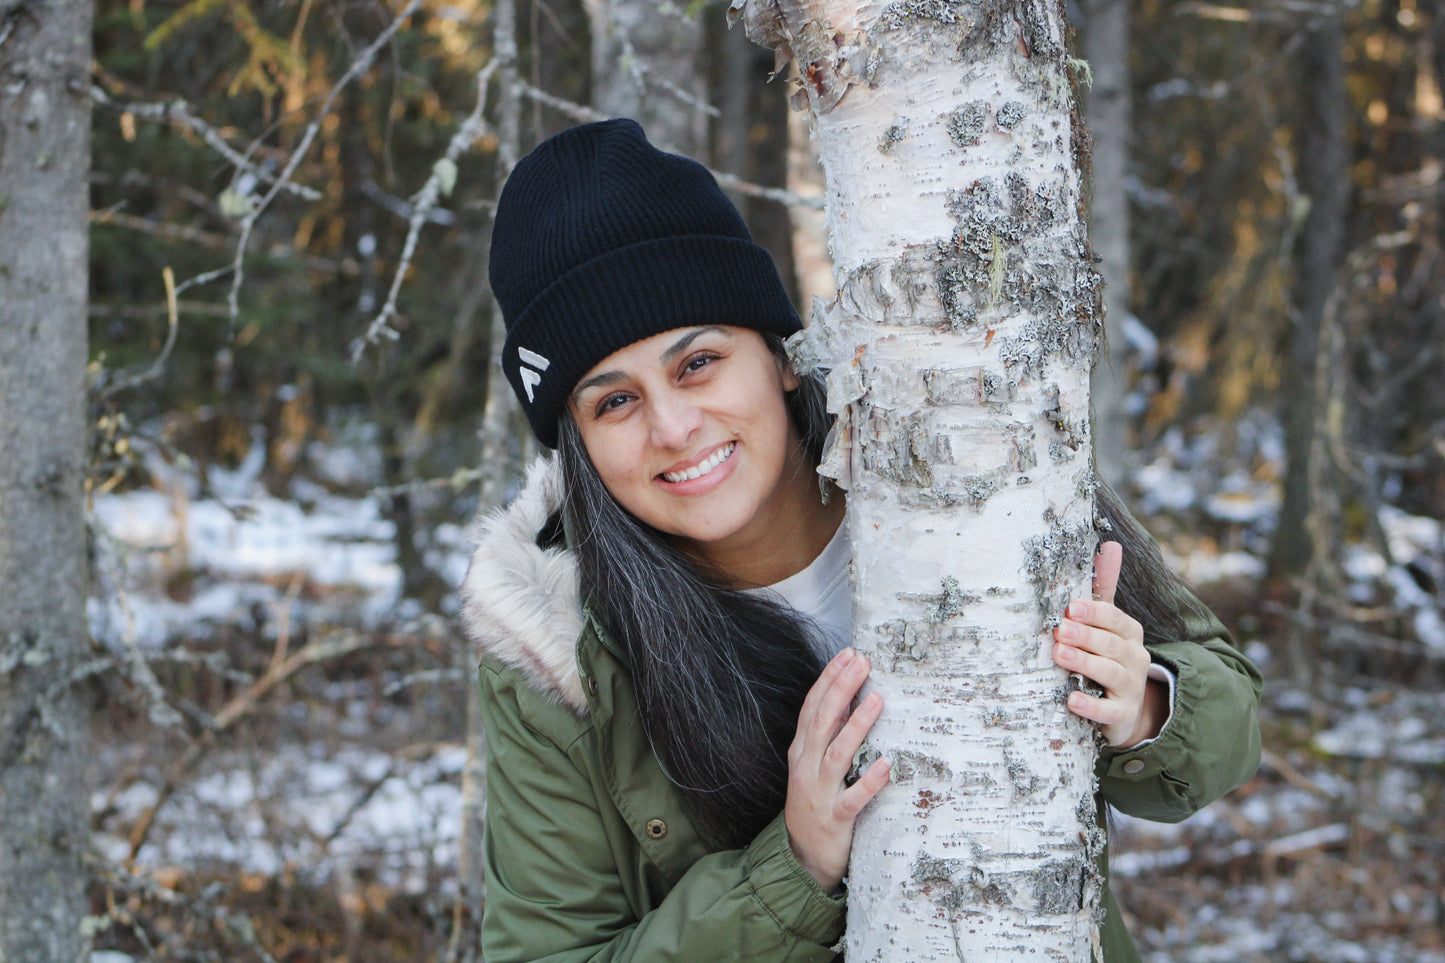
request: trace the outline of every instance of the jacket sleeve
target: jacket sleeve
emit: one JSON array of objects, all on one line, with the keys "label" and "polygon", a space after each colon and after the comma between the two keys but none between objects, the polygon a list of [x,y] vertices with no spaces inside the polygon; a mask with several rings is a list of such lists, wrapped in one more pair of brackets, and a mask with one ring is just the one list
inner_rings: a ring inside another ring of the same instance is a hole
[{"label": "jacket sleeve", "polygon": [[487,889],[482,930],[484,956],[488,963],[608,961],[692,961],[717,958],[718,947],[726,947],[729,958],[757,961],[829,961],[843,928],[844,899],[826,895],[793,855],[781,814],[747,848],[710,853],[695,862],[655,908],[638,916],[633,907],[644,903],[632,873],[618,869],[634,856],[618,850],[616,827],[608,824],[606,792],[587,771],[583,756],[571,751],[587,729],[579,724],[573,732],[539,723],[535,694],[508,672],[498,672],[485,665],[481,673],[483,717],[487,732],[487,809],[483,847]]},{"label": "jacket sleeve", "polygon": [[1252,777],[1258,768],[1261,750],[1258,713],[1262,682],[1257,669],[1234,645],[1225,627],[1180,584],[1170,587],[1179,594],[1185,625],[1184,638],[1148,644],[1152,659],[1172,671],[1176,678],[1172,714],[1158,738],[1133,750],[1102,749],[1097,770],[1103,797],[1120,811],[1140,818],[1165,822],[1179,822]]}]

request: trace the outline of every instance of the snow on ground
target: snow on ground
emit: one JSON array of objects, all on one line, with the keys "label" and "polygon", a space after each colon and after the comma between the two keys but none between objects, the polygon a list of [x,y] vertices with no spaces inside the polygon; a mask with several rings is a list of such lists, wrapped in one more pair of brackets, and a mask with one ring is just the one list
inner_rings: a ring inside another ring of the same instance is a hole
[{"label": "snow on ground", "polygon": [[[1151,963],[1318,961],[1325,963],[1445,963],[1440,940],[1411,942],[1399,935],[1410,921],[1439,934],[1438,896],[1410,873],[1420,867],[1416,838],[1432,838],[1440,796],[1437,773],[1445,759],[1445,696],[1436,691],[1384,693],[1361,684],[1336,693],[1292,762],[1304,772],[1302,786],[1269,768],[1247,786],[1177,826],[1114,816],[1111,866],[1145,960]],[[290,501],[269,496],[258,484],[262,466],[253,456],[232,472],[213,472],[208,494],[177,473],[157,470],[159,488],[96,497],[97,593],[90,603],[96,637],[112,648],[130,640],[154,651],[184,637],[195,642],[224,627],[274,638],[277,611],[294,601],[293,621],[383,626],[406,607],[390,524],[374,496],[336,494],[375,483],[379,466],[363,433],[308,452],[318,478],[295,482]],[[327,708],[324,722],[301,703],[287,738],[264,747],[217,749],[162,808],[139,865],[296,874],[320,883],[363,866],[381,884],[409,891],[454,882],[463,749],[442,740],[409,752],[385,752],[364,705],[388,682],[326,683],[309,695]],[[1173,560],[1192,583],[1258,578],[1264,567],[1258,552],[1272,526],[1282,452],[1277,427],[1252,414],[1232,428],[1247,457],[1221,468],[1218,431],[1170,432],[1132,481],[1139,513],[1183,517],[1183,531],[1212,526],[1226,536],[1183,539]],[[1388,509],[1380,516],[1390,556],[1356,544],[1341,549],[1355,604],[1401,606],[1425,644],[1445,651],[1440,605],[1427,586],[1445,584],[1445,535],[1439,522]],[[96,794],[95,807],[105,814],[97,842],[106,858],[124,858],[128,830],[157,798],[158,772],[145,771],[120,789]],[[452,586],[462,581],[469,548],[464,525],[447,522],[429,533],[424,560]],[[1271,679],[1269,709],[1285,720],[1320,717],[1320,698]],[[1364,838],[1392,876],[1378,882],[1350,862]],[[1269,676],[1285,667],[1284,655],[1255,640],[1246,649]],[[1362,905],[1385,899],[1370,932],[1361,932]],[[90,963],[131,963],[127,955],[100,950]]]},{"label": "snow on ground", "polygon": [[[292,746],[269,753],[262,760],[236,756],[214,759],[203,774],[165,804],[138,861],[141,866],[228,869],[273,876],[287,870],[319,885],[340,867],[365,864],[380,884],[418,893],[437,883],[433,874],[438,866],[454,866],[461,799],[459,784],[466,750],[445,745],[422,757],[405,759],[358,747],[326,752],[321,745]],[[124,834],[159,798],[156,785],[138,780],[111,799],[98,792],[92,804],[98,811],[108,804],[107,825],[95,838],[105,858],[120,864],[130,851]]]},{"label": "snow on ground", "polygon": [[[263,495],[231,503],[146,490],[96,497],[93,516],[103,536],[98,581],[111,590],[90,602],[92,632],[104,640],[128,635],[141,645],[158,646],[178,633],[194,633],[198,626],[230,622],[248,624],[251,606],[284,597],[286,581],[301,577],[306,585],[351,595],[344,608],[370,624],[388,615],[399,601],[402,575],[395,561],[394,530],[375,499],[324,496],[307,511],[295,503]],[[177,581],[195,589],[183,602],[154,590]]]}]

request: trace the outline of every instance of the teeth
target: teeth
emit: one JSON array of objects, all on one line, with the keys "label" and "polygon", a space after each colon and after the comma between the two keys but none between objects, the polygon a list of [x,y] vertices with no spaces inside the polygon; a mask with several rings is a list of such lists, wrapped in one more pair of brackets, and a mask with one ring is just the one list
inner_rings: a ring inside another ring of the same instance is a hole
[{"label": "teeth", "polygon": [[720,449],[707,459],[697,465],[682,472],[674,473],[664,473],[663,477],[669,482],[676,483],[701,477],[709,473],[723,463],[732,453],[736,445],[735,441]]}]

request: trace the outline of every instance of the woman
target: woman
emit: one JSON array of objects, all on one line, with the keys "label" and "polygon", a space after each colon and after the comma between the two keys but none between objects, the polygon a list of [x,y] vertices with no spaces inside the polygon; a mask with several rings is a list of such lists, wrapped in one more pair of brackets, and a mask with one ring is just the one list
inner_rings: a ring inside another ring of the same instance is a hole
[{"label": "woman", "polygon": [[[856,814],[888,782],[886,760],[849,775],[848,765],[883,705],[875,693],[853,705],[870,665],[848,647],[847,557],[841,492],[822,497],[815,471],[827,426],[819,381],[791,370],[781,340],[802,327],[767,254],[752,242],[738,214],[702,166],[655,150],[631,120],[574,127],[544,143],[518,165],[499,199],[490,275],[509,330],[502,363],[536,436],[558,456],[533,468],[513,506],[478,523],[478,546],[463,590],[466,627],[484,651],[481,680],[489,752],[484,953],[487,960],[830,960],[844,924],[843,881]],[[1102,685],[1103,698],[1074,692],[1068,707],[1102,728],[1101,794],[1124,812],[1177,821],[1245,779],[1258,763],[1258,676],[1207,611],[1164,569],[1148,539],[1107,496],[1101,500],[1129,554],[1122,571],[1114,542],[1099,558],[1097,595],[1062,623],[1056,659]],[[1108,963],[1137,958],[1109,897],[1103,945]]]}]

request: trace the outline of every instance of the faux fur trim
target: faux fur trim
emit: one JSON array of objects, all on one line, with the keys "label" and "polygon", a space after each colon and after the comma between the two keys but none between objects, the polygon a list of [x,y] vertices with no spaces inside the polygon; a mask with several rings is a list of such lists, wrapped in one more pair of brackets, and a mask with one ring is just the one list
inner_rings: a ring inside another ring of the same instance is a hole
[{"label": "faux fur trim", "polygon": [[538,533],[561,502],[561,478],[552,458],[539,458],[528,470],[521,492],[509,506],[477,517],[469,531],[475,547],[461,591],[463,628],[482,652],[522,671],[533,685],[581,715],[588,709],[577,668],[575,650],[583,625],[577,566],[571,553],[563,549],[541,549],[535,541]]}]

